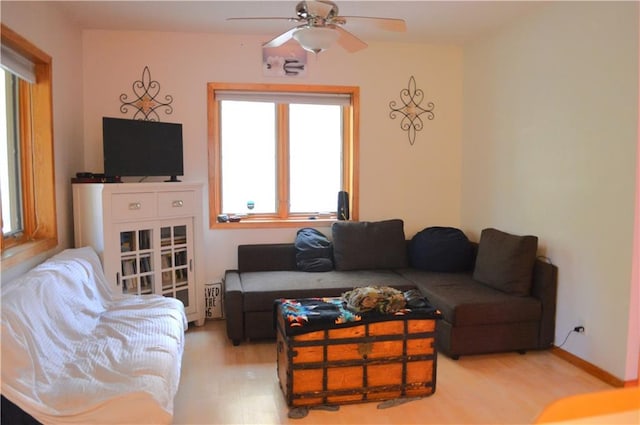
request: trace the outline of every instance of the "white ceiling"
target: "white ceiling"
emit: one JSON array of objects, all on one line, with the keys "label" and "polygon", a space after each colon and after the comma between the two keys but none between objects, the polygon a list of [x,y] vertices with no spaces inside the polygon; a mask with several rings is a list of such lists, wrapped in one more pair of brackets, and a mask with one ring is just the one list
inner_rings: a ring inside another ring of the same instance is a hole
[{"label": "white ceiling", "polygon": [[[215,1],[55,1],[61,10],[85,29],[135,30],[222,33],[264,35],[266,41],[297,24],[284,20],[274,21],[225,21],[230,17],[294,17],[296,1],[273,1],[269,0],[253,1]],[[520,16],[544,5],[544,1],[454,1],[367,1],[337,0],[341,16],[359,15],[377,17],[401,18],[407,22],[407,33],[394,33],[349,23],[344,27],[365,41],[462,43],[494,30]]]}]

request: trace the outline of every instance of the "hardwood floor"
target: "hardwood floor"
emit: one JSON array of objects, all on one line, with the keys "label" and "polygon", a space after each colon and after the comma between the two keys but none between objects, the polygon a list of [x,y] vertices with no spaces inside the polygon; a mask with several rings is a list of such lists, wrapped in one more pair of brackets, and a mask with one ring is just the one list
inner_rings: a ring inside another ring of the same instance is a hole
[{"label": "hardwood floor", "polygon": [[250,342],[234,347],[226,337],[224,321],[208,320],[203,327],[191,326],[187,332],[180,387],[175,399],[174,424],[459,424],[531,424],[547,404],[565,396],[614,388],[549,352],[530,352],[525,355],[514,353],[461,357],[457,362],[443,355],[438,356],[436,391],[432,396],[385,409],[378,409],[376,402],[341,406],[338,412],[313,410],[304,419],[290,419],[287,415],[289,410],[279,387],[276,372],[276,352],[274,342]]}]

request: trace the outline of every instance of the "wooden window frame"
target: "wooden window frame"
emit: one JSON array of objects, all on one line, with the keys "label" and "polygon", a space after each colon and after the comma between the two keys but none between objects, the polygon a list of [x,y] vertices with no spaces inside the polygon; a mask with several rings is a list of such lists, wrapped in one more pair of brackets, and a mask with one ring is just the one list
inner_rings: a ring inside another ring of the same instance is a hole
[{"label": "wooden window frame", "polygon": [[19,86],[20,96],[31,91],[30,96],[22,96],[30,99],[30,104],[21,101],[20,110],[21,156],[24,234],[18,239],[0,238],[1,263],[3,269],[8,268],[53,248],[58,245],[55,188],[53,129],[52,76],[52,58],[27,40],[3,24],[0,27],[1,43],[9,47],[35,64],[36,83],[31,84],[21,81]]},{"label": "wooden window frame", "polygon": [[[207,83],[208,125],[208,149],[209,227],[213,229],[264,228],[299,227],[310,225],[330,225],[338,217],[309,219],[307,214],[288,214],[288,165],[278,169],[278,193],[284,195],[279,201],[277,216],[252,215],[251,218],[231,223],[219,223],[216,218],[221,212],[221,179],[222,175],[220,155],[221,145],[219,126],[220,122],[220,106],[214,95],[217,90],[227,90],[253,92],[287,92],[349,94],[351,98],[351,107],[344,108],[343,123],[343,189],[349,193],[351,219],[357,220],[359,213],[358,203],[359,181],[359,87],[346,86],[271,84]],[[288,127],[287,114],[278,112],[278,164],[288,164],[287,138],[285,132]],[[281,110],[287,105],[277,105]]]}]

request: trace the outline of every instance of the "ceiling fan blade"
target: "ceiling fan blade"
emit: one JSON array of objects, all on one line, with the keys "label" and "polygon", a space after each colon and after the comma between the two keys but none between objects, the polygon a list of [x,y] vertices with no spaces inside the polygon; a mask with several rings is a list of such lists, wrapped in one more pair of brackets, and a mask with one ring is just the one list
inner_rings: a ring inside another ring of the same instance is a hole
[{"label": "ceiling fan blade", "polygon": [[367,47],[367,43],[361,40],[357,37],[340,26],[339,25],[329,24],[327,26],[337,31],[339,35],[337,42],[340,45],[346,50],[351,53],[356,52],[363,49]]},{"label": "ceiling fan blade", "polygon": [[298,19],[297,18],[285,17],[232,17],[230,18],[226,18],[227,21],[231,21],[252,20],[279,20],[294,21],[298,21]]},{"label": "ceiling fan blade", "polygon": [[364,16],[341,16],[337,19],[341,19],[345,21],[347,25],[350,23],[358,24],[363,23],[361,24],[373,25],[378,28],[389,31],[400,32],[406,32],[406,23],[403,19],[389,18],[370,17]]},{"label": "ceiling fan blade", "polygon": [[283,33],[277,36],[263,45],[263,47],[271,48],[272,47],[277,47],[282,45],[291,39],[293,35],[300,27],[294,27]]}]

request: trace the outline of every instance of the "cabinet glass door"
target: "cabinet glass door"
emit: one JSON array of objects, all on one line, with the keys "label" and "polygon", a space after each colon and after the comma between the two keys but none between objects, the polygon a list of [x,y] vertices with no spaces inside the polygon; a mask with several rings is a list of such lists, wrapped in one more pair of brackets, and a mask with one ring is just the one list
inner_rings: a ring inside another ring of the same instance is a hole
[{"label": "cabinet glass door", "polygon": [[125,230],[120,232],[120,255],[121,271],[120,280],[122,292],[126,294],[137,294],[137,295],[154,293],[154,273],[155,273],[153,249],[153,229],[143,229]]},{"label": "cabinet glass door", "polygon": [[189,223],[181,222],[182,223],[167,225],[163,224],[160,228],[161,240],[161,274],[162,282],[161,291],[162,295],[179,299],[184,305],[187,311],[191,303],[189,289],[191,280],[192,266],[192,261],[190,257],[189,247],[191,243],[190,239],[192,234]]}]

